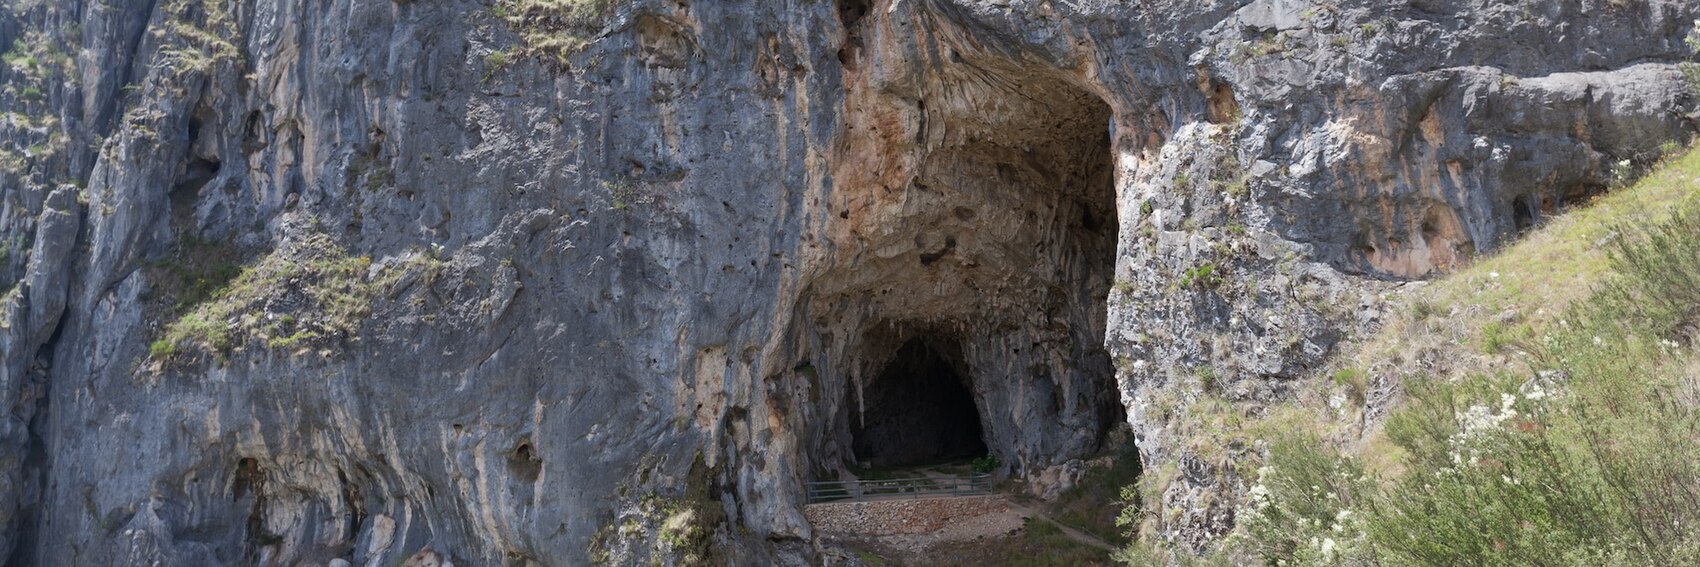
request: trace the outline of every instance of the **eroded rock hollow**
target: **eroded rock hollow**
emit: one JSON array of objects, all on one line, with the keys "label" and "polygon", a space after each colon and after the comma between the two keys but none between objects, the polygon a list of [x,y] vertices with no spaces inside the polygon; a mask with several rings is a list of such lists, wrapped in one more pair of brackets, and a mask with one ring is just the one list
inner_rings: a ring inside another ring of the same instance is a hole
[{"label": "eroded rock hollow", "polygon": [[870,468],[932,463],[985,455],[987,450],[983,437],[980,412],[968,377],[971,373],[962,361],[960,343],[948,337],[924,335],[909,339],[891,355],[891,360],[873,379],[857,386],[850,397],[850,424],[854,460]]}]

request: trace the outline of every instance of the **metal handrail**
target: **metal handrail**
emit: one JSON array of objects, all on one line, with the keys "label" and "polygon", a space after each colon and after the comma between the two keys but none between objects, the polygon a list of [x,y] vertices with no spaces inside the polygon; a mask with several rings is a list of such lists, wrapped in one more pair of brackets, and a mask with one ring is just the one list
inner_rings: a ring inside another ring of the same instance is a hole
[{"label": "metal handrail", "polygon": [[827,481],[807,481],[807,502],[812,503],[845,500],[860,500],[885,496],[902,496],[906,497],[947,495],[952,496],[981,495],[992,492],[993,478],[990,473],[978,473],[970,475],[871,480]]}]

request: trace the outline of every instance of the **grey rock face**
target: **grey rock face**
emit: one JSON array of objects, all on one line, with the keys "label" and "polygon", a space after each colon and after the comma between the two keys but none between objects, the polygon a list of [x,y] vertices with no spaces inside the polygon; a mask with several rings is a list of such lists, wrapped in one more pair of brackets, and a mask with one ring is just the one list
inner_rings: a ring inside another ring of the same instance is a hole
[{"label": "grey rock face", "polygon": [[540,9],[527,1],[205,0],[118,3],[14,2],[0,16],[0,43],[23,45],[2,70],[0,274],[11,287],[0,309],[0,557],[17,564],[387,564],[804,563],[815,561],[801,484],[857,462],[857,431],[886,408],[866,403],[906,344],[927,344],[968,390],[984,443],[1008,474],[1034,479],[1072,475],[1118,419],[1132,424],[1148,473],[1175,479],[1162,491],[1156,536],[1198,550],[1233,526],[1235,453],[1202,455],[1179,423],[1208,403],[1256,412],[1322,363],[1342,337],[1374,325],[1381,286],[1438,273],[1651,162],[1662,142],[1691,135],[1696,101],[1678,71],[1697,9],[1685,1],[1151,2],[916,0],[769,3],[636,0]]}]

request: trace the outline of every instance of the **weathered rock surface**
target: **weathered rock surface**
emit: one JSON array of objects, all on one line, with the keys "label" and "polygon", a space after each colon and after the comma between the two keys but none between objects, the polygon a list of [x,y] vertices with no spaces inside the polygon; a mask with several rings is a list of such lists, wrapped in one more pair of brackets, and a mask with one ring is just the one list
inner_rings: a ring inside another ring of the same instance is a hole
[{"label": "weathered rock surface", "polygon": [[[11,2],[0,16],[0,45],[16,45],[0,72],[0,241],[4,243],[0,346],[0,560],[27,565],[352,564],[808,563],[816,559],[801,483],[855,461],[853,422],[879,410],[859,398],[906,343],[931,344],[969,384],[987,447],[1013,476],[1060,479],[1097,449],[1116,420],[1132,423],[1148,473],[1166,475],[1155,535],[1196,550],[1232,527],[1238,447],[1204,452],[1176,425],[1206,402],[1254,412],[1321,364],[1342,337],[1375,324],[1382,286],[1447,270],[1568,204],[1606,189],[1694,130],[1696,99],[1678,70],[1699,8],[1684,0],[1073,2],[1050,0],[897,0],[828,2],[241,0]],[[280,267],[275,278],[232,275],[237,264]],[[348,261],[296,250],[330,240]]]}]

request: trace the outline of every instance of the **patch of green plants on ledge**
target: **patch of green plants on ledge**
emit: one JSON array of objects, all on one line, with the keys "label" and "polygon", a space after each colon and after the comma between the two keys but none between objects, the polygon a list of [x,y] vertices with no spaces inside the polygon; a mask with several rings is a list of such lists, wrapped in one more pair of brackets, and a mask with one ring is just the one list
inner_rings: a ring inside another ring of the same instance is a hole
[{"label": "patch of green plants on ledge", "polygon": [[519,36],[520,46],[486,58],[486,63],[491,66],[491,72],[510,63],[517,56],[539,57],[565,67],[570,56],[589,45],[618,0],[499,0],[492,8],[494,14]]},{"label": "patch of green plants on ledge", "polygon": [[7,141],[0,145],[0,175],[21,176],[29,172],[32,163],[42,163],[60,154],[70,144],[70,137],[62,130],[50,97],[55,92],[55,86],[73,79],[74,61],[57,43],[51,35],[39,30],[30,30],[14,42],[4,54],[0,54],[0,80],[0,128],[0,140]]},{"label": "patch of green plants on ledge", "polygon": [[164,7],[166,17],[162,26],[154,29],[154,36],[164,39],[159,55],[180,75],[189,72],[206,73],[222,62],[235,60],[240,54],[235,42],[239,33],[226,0],[169,0]]},{"label": "patch of green plants on ledge", "polygon": [[230,353],[254,347],[289,351],[316,348],[355,334],[381,291],[392,282],[394,269],[374,276],[370,274],[371,257],[351,255],[327,235],[313,233],[283,246],[245,267],[202,270],[212,275],[195,281],[183,299],[195,301],[176,310],[181,313],[150,346],[149,358],[163,364],[191,355],[210,355],[223,362]]},{"label": "patch of green plants on ledge", "polygon": [[1222,277],[1215,265],[1208,263],[1189,268],[1182,273],[1178,283],[1181,288],[1199,287],[1204,288],[1217,288],[1222,282]]}]

